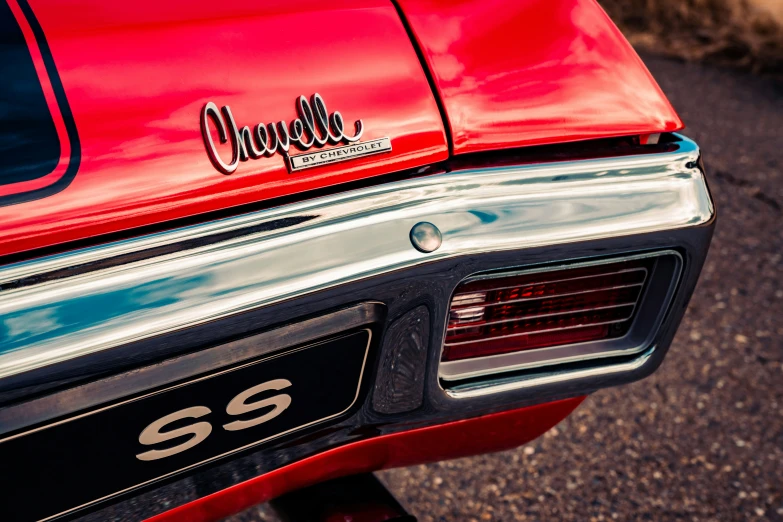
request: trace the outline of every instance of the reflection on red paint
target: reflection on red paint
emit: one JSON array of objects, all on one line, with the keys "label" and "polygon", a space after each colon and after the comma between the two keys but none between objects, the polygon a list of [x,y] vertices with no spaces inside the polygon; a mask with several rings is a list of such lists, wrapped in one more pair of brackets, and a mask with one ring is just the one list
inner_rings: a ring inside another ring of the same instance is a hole
[{"label": "reflection on red paint", "polygon": [[331,479],[388,468],[407,466],[509,449],[526,443],[536,438],[560,422],[583,401],[585,397],[578,397],[444,424],[376,437],[341,446],[294,463],[178,507],[151,518],[146,522],[205,522],[219,520],[289,492]]},{"label": "reflection on red paint", "polygon": [[400,4],[425,54],[444,102],[457,154],[512,147],[677,130],[682,123],[634,51],[594,0],[527,0],[516,2],[504,0],[399,0]]}]

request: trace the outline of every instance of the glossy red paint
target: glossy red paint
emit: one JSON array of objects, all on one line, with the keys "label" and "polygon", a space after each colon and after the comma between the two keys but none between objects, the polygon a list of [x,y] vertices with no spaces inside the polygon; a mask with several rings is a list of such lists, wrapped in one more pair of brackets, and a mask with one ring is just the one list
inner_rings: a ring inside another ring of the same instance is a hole
[{"label": "glossy red paint", "polygon": [[[81,165],[72,183],[63,191],[43,199],[0,208],[0,255],[8,254],[148,225],[432,163],[447,158],[448,152],[442,120],[418,58],[394,7],[386,0],[219,2],[210,0],[113,2],[84,0],[77,5],[50,0],[28,0],[44,32],[76,122],[82,154]],[[233,175],[220,174],[210,163],[199,129],[199,112],[208,101],[230,106],[239,126],[296,118],[295,99],[317,92],[324,96],[329,112],[340,110],[352,135],[354,120],[363,119],[365,140],[388,136],[392,139],[393,152],[289,174],[280,155],[242,163]]]},{"label": "glossy red paint", "polygon": [[532,145],[669,131],[681,129],[683,124],[637,55],[595,0],[398,0],[400,5],[426,57],[447,114],[456,154]]},{"label": "glossy red paint", "polygon": [[352,443],[321,453],[191,502],[151,518],[146,522],[207,522],[221,519],[288,492],[338,477],[395,467],[407,466],[509,449],[529,442],[553,427],[568,415],[583,401],[584,397],[570,399],[434,426],[381,436]]}]

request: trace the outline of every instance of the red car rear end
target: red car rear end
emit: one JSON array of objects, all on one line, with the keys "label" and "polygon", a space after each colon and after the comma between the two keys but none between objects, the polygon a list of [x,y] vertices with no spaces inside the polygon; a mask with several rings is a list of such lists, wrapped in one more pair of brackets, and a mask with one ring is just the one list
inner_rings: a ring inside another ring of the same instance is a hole
[{"label": "red car rear end", "polygon": [[561,421],[593,390],[641,379],[660,366],[691,294],[709,246],[715,217],[697,145],[675,132],[683,125],[635,53],[594,0],[447,2],[433,0],[233,3],[167,2],[62,4],[48,0],[5,0],[0,9],[5,44],[2,56],[0,200],[0,449],[4,520],[99,519],[214,520],[288,492],[341,476],[510,448],[526,443]]}]

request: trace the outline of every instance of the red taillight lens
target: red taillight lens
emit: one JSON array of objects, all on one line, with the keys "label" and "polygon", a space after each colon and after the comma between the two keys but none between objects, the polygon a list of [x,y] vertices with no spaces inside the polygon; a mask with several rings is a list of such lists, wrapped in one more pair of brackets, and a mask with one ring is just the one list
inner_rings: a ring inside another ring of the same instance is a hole
[{"label": "red taillight lens", "polygon": [[567,344],[621,337],[629,328],[651,266],[651,260],[638,260],[531,273],[490,276],[472,280],[458,286],[452,299],[442,360],[451,361]]}]

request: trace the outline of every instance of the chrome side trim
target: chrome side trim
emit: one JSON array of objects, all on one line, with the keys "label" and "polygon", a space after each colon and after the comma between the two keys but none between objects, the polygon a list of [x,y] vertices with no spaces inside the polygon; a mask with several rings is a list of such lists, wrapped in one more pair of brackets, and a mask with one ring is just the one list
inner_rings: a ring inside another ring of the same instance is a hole
[{"label": "chrome side trim", "polygon": [[480,397],[502,392],[505,392],[549,384],[554,384],[576,379],[583,379],[600,377],[614,374],[631,372],[640,369],[648,362],[655,351],[655,346],[651,348],[633,360],[622,363],[603,365],[587,369],[552,373],[540,376],[523,379],[505,381],[500,379],[471,386],[465,385],[458,388],[446,389],[445,392],[452,398],[460,399]]},{"label": "chrome side trim", "polygon": [[[0,291],[0,378],[10,376],[339,285],[444,258],[608,238],[694,226],[710,221],[714,209],[698,162],[699,148],[692,141],[682,138],[674,152],[521,166],[470,169],[380,185],[154,235],[8,266],[0,270],[0,284],[23,280],[18,287]],[[35,283],[35,278],[64,268],[104,262],[114,257],[260,225],[269,220],[309,217],[287,228],[265,231],[70,276]],[[425,254],[412,247],[408,231],[420,221],[432,222],[442,232],[443,244],[438,250]]]}]

